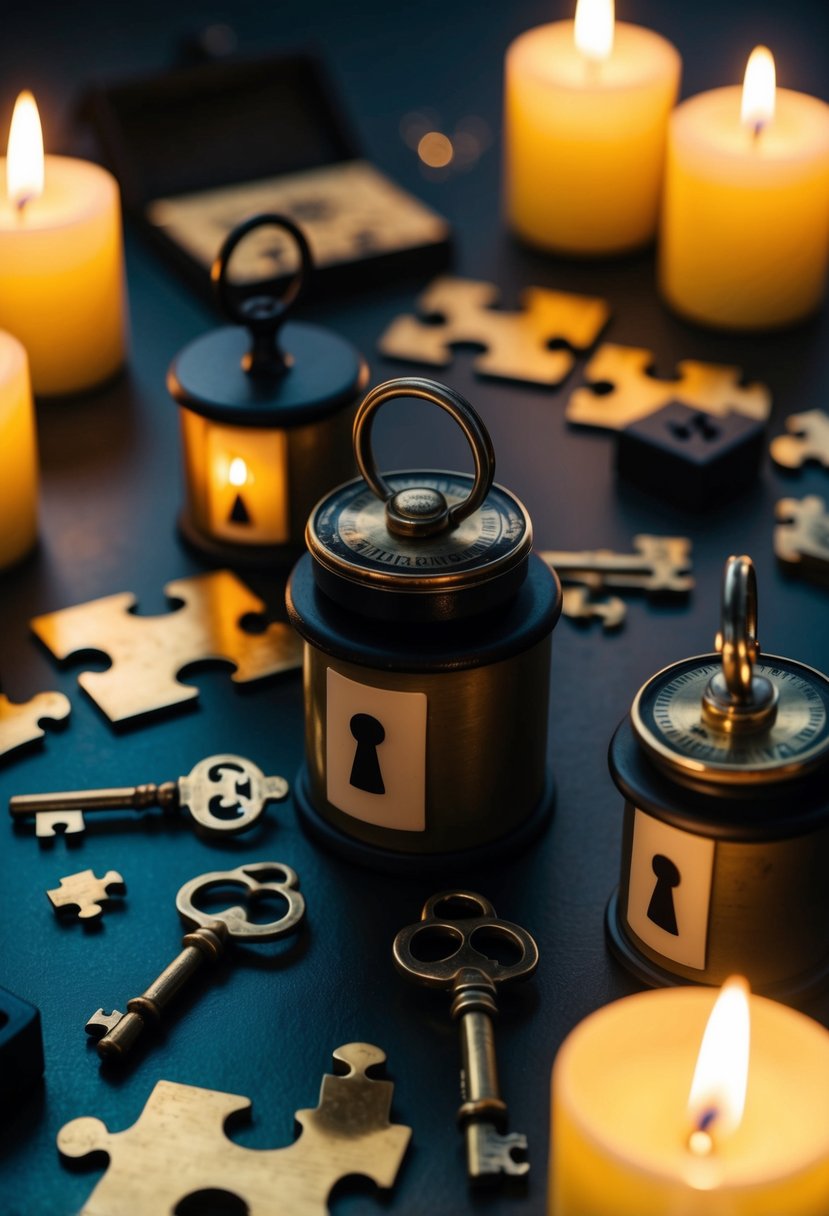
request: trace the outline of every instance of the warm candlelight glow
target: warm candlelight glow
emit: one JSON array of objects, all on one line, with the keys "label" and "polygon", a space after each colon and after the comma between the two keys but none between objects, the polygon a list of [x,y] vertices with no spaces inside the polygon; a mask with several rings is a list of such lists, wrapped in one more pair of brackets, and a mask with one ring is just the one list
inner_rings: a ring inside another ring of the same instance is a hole
[{"label": "warm candlelight glow", "polygon": [[236,487],[241,487],[246,483],[248,475],[247,465],[243,458],[239,457],[234,457],[230,463],[228,473],[228,480],[230,484]]},{"label": "warm candlelight glow", "polygon": [[23,90],[17,98],[10,127],[6,167],[7,189],[9,200],[20,211],[31,201],[42,194],[44,185],[44,161],[42,131],[37,105],[31,92]]},{"label": "warm candlelight glow", "polygon": [[742,1119],[747,1085],[750,1040],[749,987],[746,979],[736,976],[726,981],[713,1008],[704,1033],[693,1077],[688,1107],[693,1130],[689,1140],[689,1147],[696,1155],[706,1155],[712,1151],[718,1138],[736,1131]]},{"label": "warm candlelight glow", "polygon": [[614,0],[577,0],[574,27],[574,39],[577,49],[588,59],[595,62],[600,62],[607,59],[613,50],[614,34]]},{"label": "warm candlelight glow", "polygon": [[768,48],[759,46],[752,51],[747,64],[743,86],[741,108],[741,122],[758,133],[775,117],[776,78],[774,58]]}]

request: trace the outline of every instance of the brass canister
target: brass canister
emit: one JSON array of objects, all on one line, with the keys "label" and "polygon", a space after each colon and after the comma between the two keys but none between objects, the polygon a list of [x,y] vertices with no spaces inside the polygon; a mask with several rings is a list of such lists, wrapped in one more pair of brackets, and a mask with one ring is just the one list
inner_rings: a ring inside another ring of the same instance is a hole
[{"label": "brass canister", "polygon": [[[494,455],[489,434],[471,405],[448,387],[415,377],[389,381],[368,393],[354,420],[354,453],[362,477],[337,488],[314,508],[305,533],[309,552],[295,567],[286,592],[290,620],[304,639],[306,757],[295,792],[304,823],[324,842],[365,863],[415,869],[463,854],[466,861],[526,843],[543,825],[552,806],[553,786],[546,759],[551,636],[562,606],[558,578],[532,552],[532,529],[526,510],[510,491],[493,484]],[[474,454],[475,476],[439,470],[377,473],[369,439],[374,415],[381,405],[402,396],[439,404],[462,427]]]},{"label": "brass canister", "polygon": [[761,654],[757,640],[757,598],[754,566],[746,556],[728,558],[723,583],[722,628],[716,639],[717,653],[686,659],[656,674],[643,686],[609,746],[611,776],[625,798],[621,882],[608,907],[607,928],[613,952],[641,979],[654,985],[693,982],[718,985],[734,972],[744,973],[756,990],[786,998],[822,985],[829,972],[829,786],[829,678],[791,659]]}]

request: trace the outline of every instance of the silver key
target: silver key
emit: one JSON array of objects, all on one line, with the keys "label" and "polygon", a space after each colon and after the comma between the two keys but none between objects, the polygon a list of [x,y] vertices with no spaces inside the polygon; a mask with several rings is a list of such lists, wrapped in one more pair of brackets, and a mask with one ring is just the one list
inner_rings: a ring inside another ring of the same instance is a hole
[{"label": "silver key", "polygon": [[[514,924],[498,919],[494,907],[483,895],[459,889],[435,895],[425,903],[420,921],[398,932],[393,945],[395,965],[404,976],[426,986],[447,989],[452,996],[451,1013],[460,1026],[462,1057],[462,1101],[457,1118],[465,1133],[468,1175],[472,1182],[492,1181],[502,1175],[521,1176],[529,1172],[526,1135],[506,1132],[507,1106],[500,1094],[494,1043],[493,1020],[497,1013],[496,992],[498,985],[530,978],[538,965],[538,949],[530,933]],[[498,939],[517,955],[514,962],[502,964],[486,955],[484,937]],[[437,961],[422,961],[437,953],[442,955]],[[482,949],[475,948],[476,936]]]},{"label": "silver key", "polygon": [[[159,1023],[166,1008],[205,961],[215,962],[222,956],[228,939],[254,943],[272,941],[296,930],[304,917],[306,903],[298,889],[299,879],[293,868],[278,862],[260,862],[198,876],[184,885],[177,894],[176,907],[183,921],[191,929],[182,940],[183,949],[141,995],[130,1000],[125,1014],[116,1009],[108,1014],[101,1007],[86,1023],[86,1034],[98,1039],[97,1052],[103,1060],[120,1060],[130,1051],[147,1025]],[[249,920],[245,908],[235,905],[224,911],[208,914],[196,908],[196,898],[212,889],[231,884],[243,886],[251,902],[265,895],[277,895],[287,904],[286,910],[280,919],[264,924]]]},{"label": "silver key", "polygon": [[219,754],[202,759],[185,778],[160,784],[17,796],[11,798],[9,808],[11,815],[17,822],[34,814],[36,834],[39,838],[54,837],[61,828],[66,835],[78,835],[85,831],[84,812],[120,809],[143,811],[151,807],[161,807],[166,814],[187,810],[198,828],[208,835],[236,834],[247,830],[256,823],[270,802],[283,800],[288,796],[289,785],[282,776],[266,777],[256,765],[248,759],[232,754]]}]

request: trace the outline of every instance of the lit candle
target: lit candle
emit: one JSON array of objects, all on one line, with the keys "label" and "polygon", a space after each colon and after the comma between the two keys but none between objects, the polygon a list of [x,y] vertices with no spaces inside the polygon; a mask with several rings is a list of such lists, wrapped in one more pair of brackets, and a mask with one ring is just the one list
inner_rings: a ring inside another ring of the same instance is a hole
[{"label": "lit candle", "polygon": [[110,377],[124,362],[126,314],[119,193],[115,181],[103,168],[80,160],[54,156],[44,158],[40,124],[34,97],[22,92],[14,109],[6,161],[0,160],[0,173],[7,183],[5,193],[0,185],[0,325],[23,341],[29,357],[34,392],[51,396],[82,391]]},{"label": "lit candle", "polygon": [[549,1216],[825,1216],[829,1209],[829,1032],[805,1016],[764,998],[749,996],[746,983],[740,979],[727,982],[716,1002],[713,990],[684,988],[651,991],[617,1001],[588,1017],[566,1038],[554,1065]]},{"label": "lit candle", "polygon": [[506,57],[505,100],[505,191],[508,220],[517,234],[537,246],[567,253],[595,255],[618,253],[647,244],[655,235],[662,184],[667,119],[678,92],[681,69],[680,55],[668,41],[650,30],[626,23],[614,23],[613,0],[578,0],[575,21],[561,21],[528,30],[511,44]]},{"label": "lit candle", "polygon": [[7,333],[0,332],[0,569],[19,561],[32,547],[37,537],[37,456],[34,412],[26,352],[19,341]]},{"label": "lit candle", "polygon": [[766,48],[757,48],[750,58],[742,92],[738,86],[716,89],[692,98],[678,107],[670,122],[659,272],[661,290],[670,306],[696,323],[730,329],[764,329],[792,324],[817,309],[823,294],[829,253],[829,107],[817,98],[775,87],[774,61]]}]

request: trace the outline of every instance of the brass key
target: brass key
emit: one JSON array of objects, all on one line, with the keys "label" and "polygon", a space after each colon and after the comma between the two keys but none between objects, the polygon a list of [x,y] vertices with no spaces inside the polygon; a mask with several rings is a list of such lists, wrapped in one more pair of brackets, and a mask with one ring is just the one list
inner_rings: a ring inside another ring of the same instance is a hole
[{"label": "brass key", "polygon": [[219,754],[202,759],[186,777],[160,784],[145,784],[139,786],[15,796],[10,799],[9,810],[13,819],[18,820],[34,815],[36,836],[43,839],[55,836],[59,827],[68,836],[85,832],[84,812],[118,809],[144,810],[158,806],[169,815],[187,809],[198,828],[208,835],[238,834],[252,827],[258,820],[270,802],[283,800],[288,794],[288,784],[282,776],[267,777],[248,759],[232,754]]},{"label": "brass key", "polygon": [[[521,1176],[528,1172],[526,1135],[506,1132],[507,1106],[500,1094],[494,1044],[493,1021],[497,1013],[496,992],[498,985],[530,978],[538,965],[538,950],[532,935],[515,924],[498,919],[494,907],[484,896],[460,889],[435,895],[425,903],[420,921],[398,932],[393,947],[395,965],[404,976],[428,987],[448,989],[452,997],[451,1014],[460,1024],[462,1056],[461,1087],[463,1101],[456,1116],[465,1133],[468,1175],[472,1182],[492,1181],[500,1175]],[[503,965],[483,952],[487,939],[498,942],[517,958]]]},{"label": "brass key", "polygon": [[[304,917],[305,902],[298,888],[299,880],[295,870],[279,862],[261,862],[199,876],[186,883],[177,894],[176,907],[184,923],[193,930],[182,938],[183,950],[142,994],[128,1001],[126,1014],[114,1009],[109,1015],[101,1008],[87,1022],[85,1029],[90,1036],[98,1039],[97,1050],[103,1060],[120,1059],[128,1053],[147,1025],[159,1023],[165,1009],[186,983],[201,967],[204,961],[216,962],[223,953],[228,939],[255,942],[270,942],[296,930]],[[214,914],[203,913],[195,905],[195,899],[213,888],[237,883],[247,890],[249,901],[275,894],[285,900],[288,908],[279,920],[262,924],[248,920],[245,907],[235,906]]]},{"label": "brass key", "polygon": [[634,537],[634,553],[623,554],[607,550],[579,551],[541,551],[539,556],[556,571],[563,583],[585,583],[594,590],[615,589],[641,590],[658,594],[685,594],[693,588],[694,581],[691,575],[691,544],[687,538],[641,534]]}]

